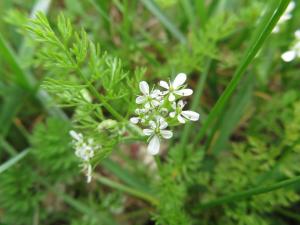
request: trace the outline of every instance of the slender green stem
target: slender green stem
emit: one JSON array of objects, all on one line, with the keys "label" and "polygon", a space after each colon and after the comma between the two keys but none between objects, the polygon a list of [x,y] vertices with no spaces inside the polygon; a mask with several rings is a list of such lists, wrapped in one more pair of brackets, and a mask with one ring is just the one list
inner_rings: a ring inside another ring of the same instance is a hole
[{"label": "slender green stem", "polygon": [[296,176],[296,177],[279,182],[268,186],[263,186],[250,189],[245,191],[237,192],[237,193],[226,196],[220,198],[206,203],[200,204],[199,208],[201,209],[210,208],[219,205],[237,201],[249,198],[253,196],[266,193],[282,188],[290,186],[295,184],[300,183],[300,176]]},{"label": "slender green stem", "polygon": [[202,28],[203,28],[207,20],[207,9],[205,5],[205,0],[197,0],[196,2],[195,0],[196,6],[197,11],[199,15],[199,17],[198,15],[200,22]]},{"label": "slender green stem", "polygon": [[24,151],[20,153],[14,157],[10,159],[6,162],[1,165],[0,166],[0,174],[8,169],[22,159],[28,154],[29,150],[24,150]]},{"label": "slender green stem", "polygon": [[118,120],[122,122],[126,121],[125,118],[120,115],[110,104],[106,102],[105,98],[101,95],[99,93],[93,85],[89,82],[81,71],[81,70],[77,65],[77,69],[76,70],[80,76],[84,81],[84,82],[88,84],[88,87],[92,94],[96,96],[97,98],[107,110],[107,111],[111,113],[111,115],[117,119]]},{"label": "slender green stem", "polygon": [[278,21],[280,17],[284,12],[288,5],[291,0],[281,0],[278,7],[277,3],[272,11],[272,8],[266,16],[267,22],[263,19],[262,22],[263,28],[258,30],[257,35],[255,35],[251,42],[250,46],[244,56],[242,61],[240,65],[237,69],[232,79],[219,99],[211,111],[207,119],[204,123],[200,131],[194,141],[194,144],[196,144],[203,138],[207,131],[209,127],[215,120],[222,111],[239,83],[245,72],[250,63],[251,63],[258,52],[271,32]]},{"label": "slender green stem", "polygon": [[155,155],[154,158],[156,165],[158,170],[160,170],[162,166],[161,160],[159,155]]},{"label": "slender green stem", "polygon": [[156,16],[158,20],[162,23],[169,32],[183,44],[186,44],[186,39],[185,37],[177,28],[161,10],[157,4],[152,0],[141,0],[141,2],[152,14]]},{"label": "slender green stem", "polygon": [[105,185],[123,192],[127,193],[131,195],[142,199],[154,205],[158,205],[159,204],[159,200],[152,196],[148,194],[132,188],[116,182],[109,179],[105,177],[97,175],[94,175],[95,180],[96,180]]}]

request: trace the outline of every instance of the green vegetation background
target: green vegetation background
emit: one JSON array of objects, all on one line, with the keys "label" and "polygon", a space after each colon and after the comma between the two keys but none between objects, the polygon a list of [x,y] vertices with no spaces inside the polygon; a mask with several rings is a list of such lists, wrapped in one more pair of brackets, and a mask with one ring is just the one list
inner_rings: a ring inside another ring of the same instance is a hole
[{"label": "green vegetation background", "polygon": [[[55,67],[40,54],[45,47],[33,39],[25,28],[28,23],[28,17],[43,1],[1,0],[0,5],[0,219],[0,224],[7,225],[49,224],[96,225],[124,224],[199,225],[218,224],[265,225],[300,224],[299,210],[300,110],[300,89],[299,61],[284,63],[280,57],[294,41],[294,33],[300,26],[300,7],[296,6],[289,21],[282,25],[278,35],[270,32],[289,1],[237,0],[214,0],[208,1],[176,0],[161,1],[143,0],[114,0],[110,1],[90,0],[83,1],[63,0],[49,1],[50,7],[43,10],[54,30],[59,30],[57,17],[61,15],[70,20],[74,30],[80,32],[83,27],[89,39],[100,44],[102,51],[106,51],[111,56],[104,71],[111,71],[111,65],[117,65],[120,72],[130,78],[129,87],[106,81],[104,87],[99,89],[118,112],[122,112],[128,118],[135,107],[134,98],[138,90],[138,81],[143,79],[155,83],[161,79],[167,79],[182,71],[188,74],[189,84],[195,91],[190,107],[201,113],[201,122],[187,126],[182,130],[178,129],[172,142],[165,146],[166,151],[161,154],[159,168],[154,168],[145,162],[144,143],[127,139],[126,144],[112,137],[110,131],[102,137],[102,141],[115,140],[107,158],[101,161],[95,171],[94,182],[86,184],[70,142],[69,131],[73,126],[68,117],[80,123],[81,128],[94,128],[96,116],[100,121],[108,116],[98,115],[94,108],[75,106],[63,110],[57,106],[66,106],[59,95],[64,89],[77,91],[75,87],[60,83],[63,73],[60,65]],[[233,83],[229,83],[232,77],[236,78]]]}]

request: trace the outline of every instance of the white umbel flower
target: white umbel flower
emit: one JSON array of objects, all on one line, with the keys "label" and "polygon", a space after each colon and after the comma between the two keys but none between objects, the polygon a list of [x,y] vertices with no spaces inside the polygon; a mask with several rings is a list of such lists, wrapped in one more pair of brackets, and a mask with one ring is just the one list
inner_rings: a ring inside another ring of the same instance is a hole
[{"label": "white umbel flower", "polygon": [[186,74],[182,73],[179,73],[175,78],[173,82],[169,82],[169,84],[165,81],[160,81],[159,85],[164,88],[168,90],[161,93],[164,95],[169,95],[168,100],[172,102],[175,101],[176,97],[176,95],[181,96],[188,96],[192,95],[193,92],[192,89],[186,89],[181,87],[183,87],[187,77],[186,78]]},{"label": "white umbel flower", "polygon": [[144,104],[145,108],[147,108],[156,107],[160,105],[161,96],[160,95],[160,91],[155,89],[150,92],[149,86],[147,82],[145,81],[141,81],[139,84],[140,91],[141,91],[143,95],[137,97],[136,99],[136,103],[139,104]]},{"label": "white umbel flower", "polygon": [[149,122],[150,126],[150,129],[144,129],[143,132],[146,136],[150,136],[150,140],[147,149],[150,154],[155,155],[159,152],[160,146],[160,138],[169,139],[173,136],[173,135],[172,131],[166,130],[165,129],[168,125],[168,124],[162,117],[158,117],[157,116],[156,121],[151,121]]},{"label": "white umbel flower", "polygon": [[183,110],[185,103],[181,100],[177,102],[179,103],[177,105],[174,101],[172,104],[172,108],[176,111],[170,112],[169,116],[172,118],[174,118],[176,117],[179,122],[184,124],[186,121],[187,120],[194,121],[198,121],[200,116],[199,113],[189,110]]},{"label": "white umbel flower", "polygon": [[294,35],[295,35],[296,42],[295,43],[289,51],[285,52],[281,55],[281,57],[285,62],[289,62],[293,61],[296,57],[300,57],[300,30],[297,30]]},{"label": "white umbel flower", "polygon": [[95,153],[96,150],[102,146],[96,145],[95,146],[94,140],[90,137],[86,142],[84,139],[83,135],[80,133],[78,133],[73,130],[72,129],[69,133],[72,138],[73,138],[72,143],[75,149],[75,155],[82,160],[82,165],[83,171],[85,174],[87,178],[87,183],[91,182],[92,176],[92,167],[90,163],[90,160],[94,157]]},{"label": "white umbel flower", "polygon": [[297,4],[293,1],[291,2],[290,2],[287,8],[283,14],[278,21],[276,25],[272,31],[272,33],[278,33],[280,30],[280,26],[287,21],[291,19],[292,15],[291,13],[295,7],[296,5]]}]

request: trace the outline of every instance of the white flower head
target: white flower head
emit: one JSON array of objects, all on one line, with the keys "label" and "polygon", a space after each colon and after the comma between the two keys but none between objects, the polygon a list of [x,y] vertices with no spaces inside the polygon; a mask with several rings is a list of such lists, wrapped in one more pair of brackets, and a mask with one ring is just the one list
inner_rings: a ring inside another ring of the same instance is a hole
[{"label": "white flower head", "polygon": [[287,21],[291,19],[292,15],[291,13],[294,9],[296,5],[297,4],[293,1],[291,1],[283,14],[278,21],[276,26],[274,28],[272,32],[274,33],[278,33],[280,30],[280,25],[281,25]]},{"label": "white flower head", "polygon": [[161,93],[164,95],[169,95],[168,100],[172,102],[175,101],[176,97],[176,95],[179,96],[188,96],[192,95],[193,91],[191,89],[187,89],[183,88],[187,77],[186,78],[186,74],[182,73],[179,73],[172,82],[170,80],[169,84],[165,81],[160,81],[159,85],[164,88],[168,90]]},{"label": "white flower head", "polygon": [[147,149],[150,154],[155,155],[159,152],[160,146],[160,138],[169,139],[173,136],[173,135],[172,131],[166,130],[165,129],[168,125],[168,123],[161,117],[157,117],[155,121],[151,121],[149,122],[150,126],[150,129],[144,129],[143,132],[146,136],[150,136],[150,139],[149,144]]},{"label": "white flower head", "polygon": [[73,138],[72,143],[75,149],[75,154],[78,158],[82,160],[83,170],[86,176],[87,176],[87,180],[88,184],[91,180],[92,175],[92,167],[90,163],[90,161],[94,156],[97,149],[101,148],[101,146],[94,143],[94,139],[90,138],[86,140],[85,139],[81,133],[77,133],[76,131],[72,130],[69,133],[72,138]]},{"label": "white flower head", "polygon": [[175,118],[175,116],[180,123],[184,123],[187,121],[185,120],[195,121],[199,120],[200,114],[196,112],[188,110],[183,110],[185,104],[181,99],[177,104],[174,102],[172,103],[172,107],[174,110],[172,113],[171,111],[169,115],[171,118]]},{"label": "white flower head", "polygon": [[140,91],[141,91],[143,95],[137,97],[136,99],[136,103],[139,104],[144,104],[145,108],[157,107],[158,106],[161,104],[161,98],[160,94],[161,94],[159,90],[155,89],[151,91],[150,91],[148,83],[145,81],[141,81],[139,84]]},{"label": "white flower head", "polygon": [[294,60],[297,56],[299,59],[300,55],[300,30],[298,30],[293,34],[295,35],[295,39],[296,39],[295,43],[289,51],[284,52],[281,56],[282,60],[286,62],[290,62]]},{"label": "white flower head", "polygon": [[87,143],[83,143],[81,147],[76,148],[75,155],[80,158],[84,161],[88,161],[95,156],[94,155],[95,150],[93,146],[91,145],[85,144]]}]

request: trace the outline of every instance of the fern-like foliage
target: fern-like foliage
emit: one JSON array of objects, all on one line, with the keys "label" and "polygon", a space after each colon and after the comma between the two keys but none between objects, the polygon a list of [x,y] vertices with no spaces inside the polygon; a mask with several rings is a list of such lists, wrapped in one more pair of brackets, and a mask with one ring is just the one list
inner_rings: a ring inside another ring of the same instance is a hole
[{"label": "fern-like foliage", "polygon": [[0,221],[5,224],[9,224],[22,225],[32,224],[36,211],[39,207],[39,203],[45,194],[44,192],[40,190],[39,179],[36,175],[35,172],[31,166],[33,162],[30,160],[25,160],[22,164],[16,165],[0,175],[0,205],[1,211]]},{"label": "fern-like foliage", "polygon": [[[299,146],[300,131],[297,125],[299,121],[299,102],[295,102],[291,107],[279,108],[284,114],[290,116],[281,118],[284,125],[284,129],[281,133],[285,137],[281,142],[269,143],[257,137],[248,137],[247,143],[234,144],[232,152],[224,152],[219,158],[213,171],[205,181],[198,184],[206,186],[206,190],[201,197],[202,201],[209,201],[218,197],[255,187],[262,185],[268,185],[280,180],[299,175],[300,171],[296,163],[300,158],[298,154]],[[219,218],[215,223],[222,224],[233,224],[250,225],[258,224],[265,225],[274,224],[278,220],[272,216],[277,209],[289,207],[299,201],[300,197],[296,190],[291,188],[285,188],[252,197],[248,199],[227,204],[218,209],[209,210],[206,215],[212,220]],[[285,224],[282,220],[281,224]]]},{"label": "fern-like foliage", "polygon": [[41,176],[46,176],[48,181],[52,184],[61,181],[65,181],[69,180],[74,177],[74,175],[78,174],[78,162],[70,143],[71,139],[69,133],[70,127],[70,123],[66,121],[60,119],[54,118],[49,118],[45,124],[38,124],[35,128],[33,134],[31,138],[31,142],[32,146],[31,151],[35,160],[39,164],[38,171]]}]

